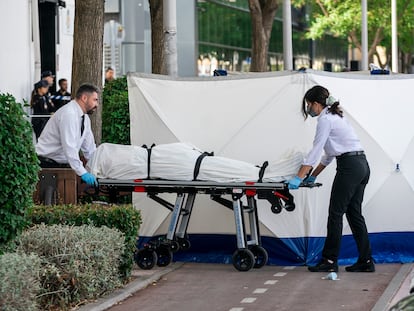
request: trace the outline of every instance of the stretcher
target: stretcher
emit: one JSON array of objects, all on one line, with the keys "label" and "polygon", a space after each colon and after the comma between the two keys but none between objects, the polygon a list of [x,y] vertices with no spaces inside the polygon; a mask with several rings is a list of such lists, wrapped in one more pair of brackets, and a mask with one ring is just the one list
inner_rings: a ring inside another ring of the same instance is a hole
[{"label": "stretcher", "polygon": [[[166,266],[171,263],[174,251],[189,249],[190,245],[187,233],[187,229],[197,194],[209,195],[212,200],[228,208],[233,210],[235,221],[237,248],[233,254],[232,259],[233,266],[240,271],[247,271],[253,268],[260,268],[266,264],[268,259],[267,251],[261,245],[261,240],[257,210],[257,199],[263,199],[268,200],[272,213],[279,213],[284,209],[292,212],[295,208],[294,199],[285,183],[281,182],[276,183],[252,182],[225,183],[206,181],[180,181],[158,180],[134,180],[98,179],[99,187],[105,187],[110,194],[119,191],[128,191],[146,193],[148,197],[170,210],[172,214],[165,239],[152,241],[145,244],[143,248],[137,251],[134,256],[135,261],[141,269],[151,269],[156,265],[161,266]],[[160,193],[176,193],[176,199],[174,204],[160,197]],[[309,187],[320,186],[320,184],[303,184],[302,186]],[[246,221],[249,221],[249,235],[246,230]],[[244,196],[247,206],[241,201]]]}]

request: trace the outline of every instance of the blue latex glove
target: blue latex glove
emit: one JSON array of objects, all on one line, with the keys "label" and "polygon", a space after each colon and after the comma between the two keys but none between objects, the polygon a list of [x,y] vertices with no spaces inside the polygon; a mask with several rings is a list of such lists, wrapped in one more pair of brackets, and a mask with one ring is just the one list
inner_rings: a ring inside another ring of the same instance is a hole
[{"label": "blue latex glove", "polygon": [[296,176],[293,178],[288,181],[287,180],[288,186],[288,188],[291,189],[298,189],[300,184],[301,184],[302,180],[300,177]]},{"label": "blue latex glove", "polygon": [[314,183],[316,181],[316,177],[311,175],[309,176],[306,178],[305,178],[303,182],[306,183]]},{"label": "blue latex glove", "polygon": [[93,174],[86,172],[88,173],[84,173],[81,177],[81,180],[85,182],[87,184],[91,186],[98,186],[98,184],[96,178]]}]

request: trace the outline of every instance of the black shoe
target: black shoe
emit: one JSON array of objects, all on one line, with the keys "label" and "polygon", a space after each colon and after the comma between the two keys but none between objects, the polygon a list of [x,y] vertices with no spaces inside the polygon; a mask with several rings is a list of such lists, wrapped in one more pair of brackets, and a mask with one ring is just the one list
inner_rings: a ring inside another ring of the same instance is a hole
[{"label": "black shoe", "polygon": [[330,260],[326,259],[322,259],[316,266],[308,266],[308,270],[312,272],[338,272],[338,267],[337,262]]},{"label": "black shoe", "polygon": [[345,267],[345,270],[348,272],[375,272],[375,266],[373,261],[372,258],[364,261],[358,261],[354,264],[350,266]]}]

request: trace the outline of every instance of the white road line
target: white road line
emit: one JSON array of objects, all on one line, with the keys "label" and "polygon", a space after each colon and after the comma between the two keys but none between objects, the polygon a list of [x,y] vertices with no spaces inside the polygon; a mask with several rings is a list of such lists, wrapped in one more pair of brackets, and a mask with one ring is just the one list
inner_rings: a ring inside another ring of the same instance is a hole
[{"label": "white road line", "polygon": [[265,288],[258,288],[254,290],[253,293],[254,294],[262,294],[264,293],[269,289]]},{"label": "white road line", "polygon": [[287,266],[282,269],[286,270],[292,270],[296,268],[295,266]]},{"label": "white road line", "polygon": [[248,298],[244,298],[241,302],[242,303],[251,303],[255,302],[257,298],[251,297],[246,297]]},{"label": "white road line", "polygon": [[235,307],[237,308],[232,308],[228,310],[230,311],[242,311],[245,309],[241,307]]},{"label": "white road line", "polygon": [[268,285],[273,285],[277,283],[279,281],[277,280],[268,280],[263,284]]},{"label": "white road line", "polygon": [[284,272],[279,272],[275,274],[272,276],[281,277],[282,277],[286,275],[288,273]]}]

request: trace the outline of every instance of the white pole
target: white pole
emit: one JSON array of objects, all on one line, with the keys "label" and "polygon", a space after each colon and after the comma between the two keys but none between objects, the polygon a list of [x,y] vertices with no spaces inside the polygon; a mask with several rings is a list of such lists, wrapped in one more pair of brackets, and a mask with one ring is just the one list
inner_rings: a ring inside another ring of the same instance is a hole
[{"label": "white pole", "polygon": [[31,25],[33,32],[33,40],[34,60],[34,82],[36,82],[40,80],[41,74],[41,66],[40,45],[39,23],[38,0],[34,0],[30,2],[32,6],[31,8],[32,16],[32,25]]},{"label": "white pole", "polygon": [[177,31],[176,14],[176,0],[169,0],[163,2],[163,9],[164,31],[164,42],[165,62],[167,74],[173,76],[177,76],[178,69],[177,60],[177,39],[176,35]]},{"label": "white pole", "polygon": [[361,54],[362,52],[361,59],[361,70],[368,70],[368,33],[367,12],[367,0],[361,0],[362,21],[361,22]]},{"label": "white pole", "polygon": [[292,29],[291,8],[291,4],[290,0],[284,0],[283,3],[283,45],[284,65],[284,69],[287,70],[293,70],[293,61],[292,34]]},{"label": "white pole", "polygon": [[398,48],[397,27],[397,13],[396,0],[391,0],[391,13],[392,33],[392,72],[398,73]]}]

